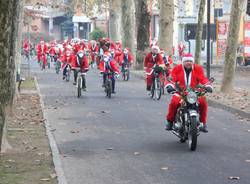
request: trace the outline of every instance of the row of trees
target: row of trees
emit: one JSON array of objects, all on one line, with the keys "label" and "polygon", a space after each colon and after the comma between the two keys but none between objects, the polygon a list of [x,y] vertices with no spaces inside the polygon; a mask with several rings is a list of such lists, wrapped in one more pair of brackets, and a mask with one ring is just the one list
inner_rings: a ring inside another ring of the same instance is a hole
[{"label": "row of trees", "polygon": [[[121,38],[124,46],[129,47],[136,50],[136,55],[137,67],[140,68],[142,67],[143,58],[145,57],[145,53],[149,47],[151,14],[149,4],[150,0],[139,0],[135,1],[131,0],[110,0],[110,39],[116,40]],[[158,3],[160,11],[160,18],[159,25],[160,23],[159,40],[159,47],[164,48],[167,52],[171,52],[173,41],[173,32],[174,10],[174,0],[159,0]]]},{"label": "row of trees", "polygon": [[[231,9],[230,20],[228,37],[227,42],[227,46],[225,54],[225,62],[224,66],[223,79],[221,89],[222,92],[227,93],[231,93],[233,90],[234,85],[234,81],[236,62],[236,52],[238,44],[239,33],[240,27],[241,17],[246,14],[247,0],[232,0]],[[198,24],[196,33],[196,42],[195,59],[196,63],[200,64],[200,55],[201,49],[203,22],[205,9],[206,1],[204,0],[200,0],[199,12],[198,19]]]}]

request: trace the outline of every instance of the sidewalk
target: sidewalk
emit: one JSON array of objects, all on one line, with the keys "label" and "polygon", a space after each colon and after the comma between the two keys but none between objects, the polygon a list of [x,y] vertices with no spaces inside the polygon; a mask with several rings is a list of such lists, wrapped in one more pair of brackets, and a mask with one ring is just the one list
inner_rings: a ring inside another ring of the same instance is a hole
[{"label": "sidewalk", "polygon": [[35,86],[34,80],[28,79],[21,85],[21,93],[17,94],[16,103],[13,110],[13,114],[6,117],[7,129],[7,138],[11,148],[4,153],[0,154],[0,184],[41,184],[43,183],[52,184],[57,184],[57,175],[54,169],[51,152],[45,128],[45,121],[40,103],[40,98]]},{"label": "sidewalk", "polygon": [[[226,94],[220,92],[220,87],[221,81],[220,83],[221,78],[215,78],[215,81],[213,85],[214,87],[214,91],[212,94],[208,94],[207,97],[209,105],[213,107],[222,109],[230,112],[240,116],[242,118],[246,118],[249,122],[250,120],[250,86],[245,86],[245,88],[235,87],[234,92],[230,95],[224,95]],[[144,72],[141,70],[133,70],[132,69],[131,74],[140,79],[144,80]],[[246,80],[250,81],[248,78]]]}]

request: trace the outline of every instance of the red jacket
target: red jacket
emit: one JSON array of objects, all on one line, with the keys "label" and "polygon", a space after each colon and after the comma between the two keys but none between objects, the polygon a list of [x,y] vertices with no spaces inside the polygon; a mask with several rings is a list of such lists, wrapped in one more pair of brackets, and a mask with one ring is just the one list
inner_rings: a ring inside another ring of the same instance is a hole
[{"label": "red jacket", "polygon": [[191,88],[195,88],[198,84],[201,84],[207,86],[211,86],[209,81],[205,75],[204,74],[203,68],[200,65],[194,64],[193,65],[192,71],[190,73],[188,79],[187,78],[185,70],[183,65],[181,64],[179,64],[174,67],[171,73],[172,80],[171,82],[167,81],[165,82],[166,87],[170,85],[173,87],[175,87],[175,83],[178,82],[179,82],[180,87],[186,89],[189,85]]},{"label": "red jacket", "polygon": [[[72,65],[75,55],[72,53],[69,54],[69,50],[66,54],[66,52],[61,56],[60,61],[62,62],[62,66],[63,70],[64,68],[67,64],[70,64],[72,67]],[[68,53],[68,57],[67,55]]]},{"label": "red jacket", "polygon": [[[115,60],[113,59],[111,59],[108,63],[110,68],[111,68],[112,71],[118,74],[120,73],[119,68],[118,68]],[[101,60],[99,65],[99,69],[101,73],[104,72],[105,72],[105,64],[104,60]]]},{"label": "red jacket", "polygon": [[99,48],[97,44],[94,46],[92,46],[91,41],[88,46],[88,50],[90,51],[91,58],[93,62],[95,58],[95,54],[98,54],[99,50]]},{"label": "red jacket", "polygon": [[96,52],[98,53],[99,49],[98,45],[97,44],[94,46],[92,46],[91,42],[89,42],[88,47],[88,49],[91,53]]},{"label": "red jacket", "polygon": [[153,58],[152,53],[153,52],[151,52],[147,54],[144,60],[144,68],[147,74],[150,74],[152,70],[152,68],[154,65],[155,64],[160,65],[164,65],[164,62],[162,56],[159,54],[156,55],[155,58]]},{"label": "red jacket", "polygon": [[38,44],[37,49],[37,53],[38,55],[45,54],[48,50],[48,48],[46,44],[43,45],[43,46],[40,44]]},{"label": "red jacket", "polygon": [[52,46],[49,50],[49,54],[52,56],[54,56],[56,53],[55,47]]},{"label": "red jacket", "polygon": [[72,68],[75,69],[73,68],[78,68],[80,67],[82,71],[87,72],[89,69],[89,65],[88,60],[85,54],[82,58],[80,58],[76,55],[72,55],[71,62]]},{"label": "red jacket", "polygon": [[26,41],[28,40],[24,41],[23,45],[23,49],[27,51],[28,51],[30,46],[28,41]]},{"label": "red jacket", "polygon": [[114,50],[114,57],[115,61],[119,64],[122,62],[123,58],[123,51],[120,49],[116,49],[118,50]]},{"label": "red jacket", "polygon": [[131,64],[133,63],[133,57],[131,53],[128,53],[126,56],[124,53],[124,51],[121,56],[122,60],[122,62],[118,64],[122,65],[122,64],[126,59],[130,65]]}]

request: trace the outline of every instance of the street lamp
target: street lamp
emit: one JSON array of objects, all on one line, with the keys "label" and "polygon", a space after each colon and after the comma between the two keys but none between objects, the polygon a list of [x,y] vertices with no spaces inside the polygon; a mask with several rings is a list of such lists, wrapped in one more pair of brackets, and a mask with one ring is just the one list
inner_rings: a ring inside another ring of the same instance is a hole
[{"label": "street lamp", "polygon": [[210,0],[207,0],[207,77],[210,78],[210,29],[211,31],[210,26]]}]

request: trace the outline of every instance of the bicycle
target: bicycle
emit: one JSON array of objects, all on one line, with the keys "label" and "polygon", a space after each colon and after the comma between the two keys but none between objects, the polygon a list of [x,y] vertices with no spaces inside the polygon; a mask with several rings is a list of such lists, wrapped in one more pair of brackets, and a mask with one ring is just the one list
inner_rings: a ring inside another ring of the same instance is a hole
[{"label": "bicycle", "polygon": [[104,76],[104,82],[105,80],[104,86],[105,90],[104,90],[106,94],[107,97],[110,98],[111,98],[112,88],[112,81],[113,73],[111,71],[107,71],[103,74]]},{"label": "bicycle", "polygon": [[155,64],[153,67],[152,71],[153,73],[153,82],[151,88],[151,98],[156,98],[154,99],[160,100],[162,93],[162,82],[161,84],[160,76],[159,76],[162,71],[163,73],[163,71],[162,67],[159,66]]},{"label": "bicycle", "polygon": [[130,75],[129,64],[127,63],[123,63],[122,66],[122,73],[123,79],[124,81],[128,81],[130,77]]},{"label": "bicycle", "polygon": [[85,88],[86,81],[85,77],[86,73],[82,72],[80,68],[77,68],[75,69],[77,73],[77,78],[76,80],[77,84],[76,82],[77,93],[77,97],[80,98],[81,96],[81,91],[83,88],[84,86]]}]

